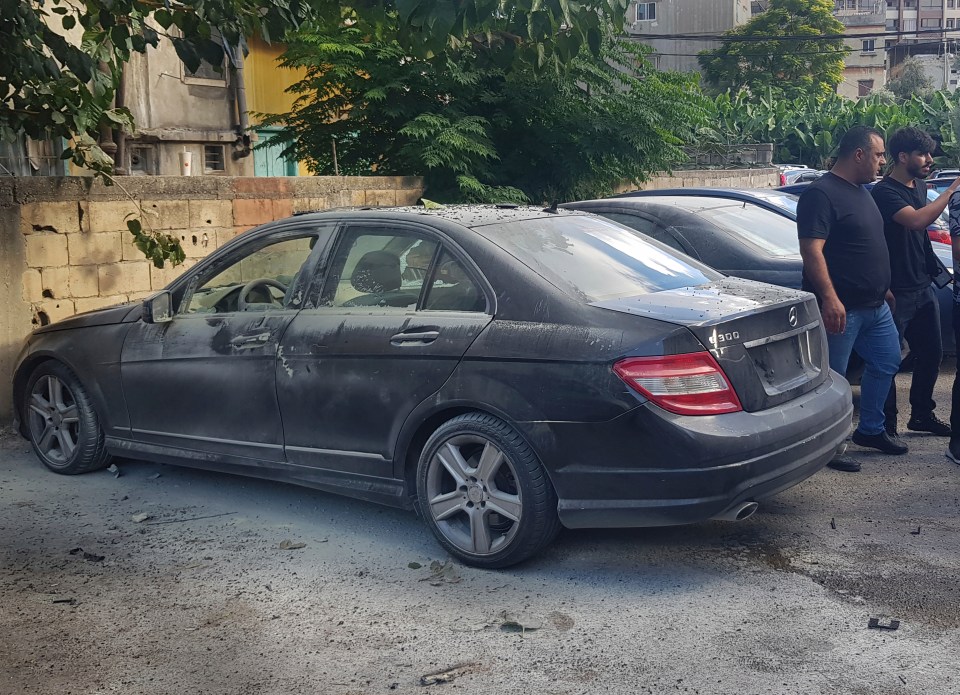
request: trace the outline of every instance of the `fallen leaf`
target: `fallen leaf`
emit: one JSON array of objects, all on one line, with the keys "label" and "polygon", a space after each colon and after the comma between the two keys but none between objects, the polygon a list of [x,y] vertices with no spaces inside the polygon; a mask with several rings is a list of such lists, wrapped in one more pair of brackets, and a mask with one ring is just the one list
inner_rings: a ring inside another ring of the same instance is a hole
[{"label": "fallen leaf", "polygon": [[145,513],[139,513],[131,516],[131,521],[137,523],[141,523],[147,520],[152,518],[152,515]]},{"label": "fallen leaf", "polygon": [[285,550],[295,550],[305,548],[306,544],[302,542],[296,542],[289,540],[285,540],[279,543],[279,548]]},{"label": "fallen leaf", "polygon": [[421,564],[417,562],[412,562],[408,563],[408,568],[413,569],[418,569],[423,568]]}]

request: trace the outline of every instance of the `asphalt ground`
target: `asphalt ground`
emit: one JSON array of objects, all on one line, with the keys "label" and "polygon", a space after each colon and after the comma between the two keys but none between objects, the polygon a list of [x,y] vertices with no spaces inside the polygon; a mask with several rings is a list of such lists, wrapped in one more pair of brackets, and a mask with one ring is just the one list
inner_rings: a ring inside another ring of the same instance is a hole
[{"label": "asphalt ground", "polygon": [[[70,478],[45,471],[23,440],[9,432],[0,438],[0,694],[256,694],[412,692],[529,693],[960,694],[960,467],[943,457],[947,440],[905,432],[910,453],[895,458],[850,445],[848,452],[864,465],[860,474],[825,470],[761,506],[746,522],[710,522],[679,528],[567,531],[536,559],[506,571],[479,571],[450,562],[421,522],[410,514],[303,488],[138,461],[118,460],[119,478],[106,471]],[[948,364],[937,386],[941,417],[948,416],[953,366]],[[898,619],[897,630],[870,629],[871,617],[883,627]],[[902,404],[908,379],[901,375]]]}]

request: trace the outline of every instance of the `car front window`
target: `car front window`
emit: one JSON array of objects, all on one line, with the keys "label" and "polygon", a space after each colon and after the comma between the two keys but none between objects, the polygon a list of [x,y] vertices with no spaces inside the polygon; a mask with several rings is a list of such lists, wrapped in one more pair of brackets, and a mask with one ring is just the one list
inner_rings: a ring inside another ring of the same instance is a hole
[{"label": "car front window", "polygon": [[186,296],[180,314],[209,313],[226,313],[240,310],[249,311],[280,310],[294,305],[299,309],[300,297],[291,296],[288,292],[316,243],[316,236],[312,235],[281,241],[267,245],[222,268],[211,277],[202,278],[196,288]]},{"label": "car front window", "polygon": [[566,289],[589,302],[704,284],[723,277],[715,271],[654,241],[642,238],[632,231],[612,222],[594,217],[565,215],[552,218],[540,218],[487,227],[489,238],[557,287]]}]

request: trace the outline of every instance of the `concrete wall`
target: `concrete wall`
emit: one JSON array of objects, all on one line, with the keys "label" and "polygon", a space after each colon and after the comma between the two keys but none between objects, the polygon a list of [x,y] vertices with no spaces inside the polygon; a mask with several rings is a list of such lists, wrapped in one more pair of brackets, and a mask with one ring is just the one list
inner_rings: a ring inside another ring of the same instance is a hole
[{"label": "concrete wall", "polygon": [[[33,328],[82,312],[140,299],[160,289],[218,247],[251,227],[298,212],[344,206],[415,204],[424,189],[419,177],[291,177],[287,178],[173,177],[124,177],[121,182],[129,197],[117,186],[107,187],[86,178],[0,178],[0,309],[0,426],[12,417],[10,376],[22,342]],[[156,269],[133,244],[125,221],[138,212],[137,203],[147,213],[145,218],[154,229],[179,236],[188,259],[181,267]]]},{"label": "concrete wall", "polygon": [[636,2],[631,2],[627,10],[625,30],[628,37],[651,46],[656,53],[651,58],[658,69],[686,72],[700,71],[697,55],[700,51],[717,48],[721,42],[696,39],[677,40],[673,39],[649,39],[644,37],[652,35],[692,34],[703,33],[718,34],[739,26],[751,18],[751,0],[657,0],[656,5],[657,20],[653,21],[636,21]]},{"label": "concrete wall", "polygon": [[[641,190],[690,187],[767,188],[779,186],[779,170],[775,168],[759,168],[753,169],[705,170],[678,170],[672,174],[652,177],[638,188]],[[637,186],[625,182],[616,192],[637,191]]]}]

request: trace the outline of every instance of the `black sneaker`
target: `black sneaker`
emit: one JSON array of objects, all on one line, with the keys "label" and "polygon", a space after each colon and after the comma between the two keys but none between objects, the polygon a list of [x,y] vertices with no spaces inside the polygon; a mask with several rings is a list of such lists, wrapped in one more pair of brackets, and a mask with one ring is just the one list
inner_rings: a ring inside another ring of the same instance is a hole
[{"label": "black sneaker", "polygon": [[837,455],[827,463],[827,467],[840,471],[849,472],[859,472],[861,469],[861,464],[849,457],[840,455]]},{"label": "black sneaker", "polygon": [[889,454],[898,455],[907,453],[908,447],[898,439],[894,439],[885,431],[872,435],[868,435],[857,430],[853,432],[852,441],[859,446],[877,449],[884,453]]},{"label": "black sneaker", "polygon": [[914,431],[931,433],[937,436],[951,436],[952,430],[949,424],[941,420],[933,413],[923,417],[911,417],[907,424],[908,429]]},{"label": "black sneaker", "polygon": [[946,457],[955,463],[960,464],[960,440],[954,440],[952,439],[946,452]]}]

